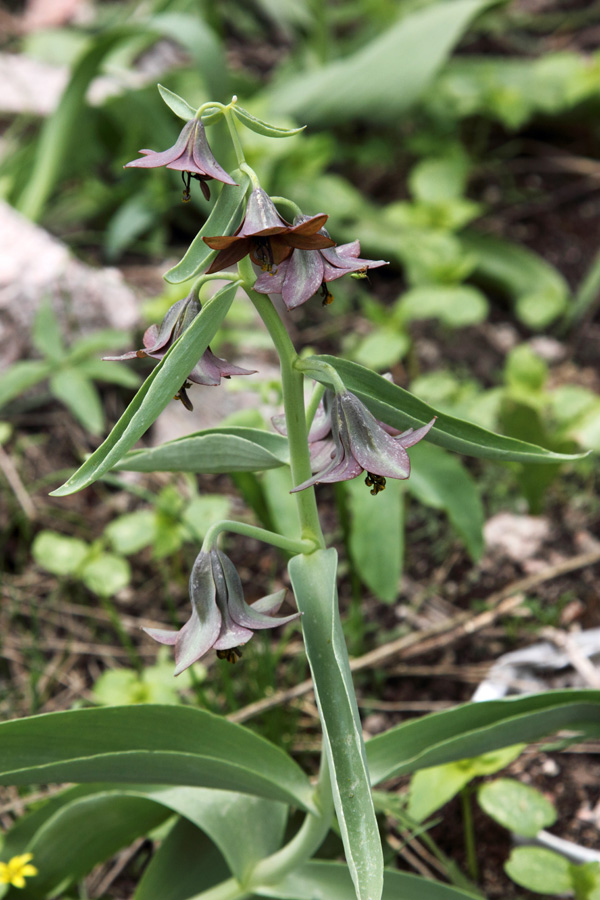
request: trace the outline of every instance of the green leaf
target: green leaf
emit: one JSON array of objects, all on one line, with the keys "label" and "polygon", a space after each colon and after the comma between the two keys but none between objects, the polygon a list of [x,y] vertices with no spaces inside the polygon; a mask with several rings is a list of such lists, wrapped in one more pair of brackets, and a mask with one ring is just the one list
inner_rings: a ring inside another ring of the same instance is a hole
[{"label": "green leaf", "polygon": [[78,368],[81,373],[89,379],[101,381],[118,385],[126,388],[135,389],[139,387],[141,380],[140,376],[134,371],[118,362],[111,362],[100,359],[87,359],[78,364]]},{"label": "green leaf", "polygon": [[251,182],[246,174],[237,169],[230,174],[238,182],[238,186],[224,185],[208,218],[190,245],[180,262],[165,273],[163,277],[168,283],[181,283],[198,276],[217,255],[217,251],[211,250],[203,240],[203,237],[233,234],[242,221],[245,199]]},{"label": "green leaf", "polygon": [[[355,895],[347,866],[337,862],[311,861],[295,869],[276,885],[261,886],[254,888],[254,893],[260,897],[279,898],[283,900],[315,900],[315,898],[327,898],[327,900],[353,900]],[[385,868],[382,900],[475,900],[481,900],[479,895],[466,892],[435,881]]]},{"label": "green leaf", "polygon": [[222,856],[209,838],[187,819],[178,819],[169,833],[154,853],[137,887],[133,900],[186,900],[201,891],[207,890],[230,877],[230,872]]},{"label": "green leaf", "polygon": [[251,130],[263,136],[274,138],[281,138],[295,135],[304,130],[305,126],[289,129],[272,125],[254,116],[244,108],[236,104],[232,107],[232,111],[242,124]]},{"label": "green leaf", "polygon": [[102,432],[104,424],[104,414],[101,401],[98,392],[89,379],[85,377],[79,369],[71,368],[60,370],[50,378],[50,389],[54,396],[64,404],[79,423],[93,435],[98,435]]},{"label": "green leaf", "polygon": [[16,397],[46,378],[54,369],[54,365],[47,361],[18,361],[3,372],[0,381],[0,407],[4,406]]},{"label": "green leaf", "polygon": [[122,555],[127,555],[135,553],[152,543],[155,525],[155,515],[152,510],[146,509],[126,514],[111,521],[104,530],[104,535],[109,541],[114,551]]},{"label": "green leaf", "polygon": [[53,492],[52,496],[64,496],[86,487],[115,465],[144,433],[171,400],[206,349],[224,318],[230,306],[238,284],[232,283],[219,290],[205,305],[183,334],[170,349],[141,387],[105,441],[64,485]]},{"label": "green leaf", "polygon": [[519,744],[473,758],[469,758],[442,765],[418,770],[411,779],[408,809],[408,813],[416,822],[421,822],[451,799],[476,777],[496,772],[508,765],[520,755],[526,745]]},{"label": "green leaf", "polygon": [[355,363],[329,356],[316,356],[315,360],[327,363],[336,369],[348,389],[361,399],[378,419],[401,430],[410,427],[418,428],[437,415],[437,421],[427,437],[428,441],[451,450],[475,457],[509,461],[544,463],[563,462],[581,458],[587,454],[559,454],[513,438],[492,433],[469,422],[438,412],[408,392],[377,374]]},{"label": "green leaf", "polygon": [[34,541],[32,547],[32,555],[37,564],[47,571],[59,576],[71,575],[75,574],[90,551],[89,545],[84,541],[48,530],[39,532]]},{"label": "green leaf", "polygon": [[41,216],[61,170],[67,167],[71,153],[77,152],[76,131],[81,112],[86,104],[86,94],[90,83],[97,74],[106,56],[122,41],[138,39],[140,31],[139,25],[111,29],[90,39],[73,68],[70,80],[54,113],[46,119],[37,145],[35,160],[24,189],[16,205],[21,214],[37,221]]},{"label": "green leaf", "polygon": [[478,289],[468,285],[423,285],[411,289],[402,296],[396,307],[400,314],[408,320],[437,318],[444,324],[452,328],[459,328],[480,323],[486,319],[488,311],[488,302]]},{"label": "green leaf", "polygon": [[484,811],[503,827],[526,837],[535,837],[541,829],[549,827],[556,821],[557,815],[554,805],[539,791],[514,779],[500,778],[480,786],[477,795],[478,802]]},{"label": "green leaf", "polygon": [[81,569],[80,576],[86,587],[91,591],[101,597],[111,597],[127,586],[131,579],[131,571],[128,562],[120,556],[112,553],[103,553],[98,556],[94,556],[90,561],[85,563]]},{"label": "green leaf", "polygon": [[288,438],[259,429],[236,426],[230,426],[203,430],[150,449],[131,451],[114,467],[118,470],[154,472],[159,471],[178,471],[212,473],[254,471],[279,467],[289,462]]},{"label": "green leaf", "polygon": [[459,237],[463,247],[477,256],[477,262],[475,274],[477,278],[503,292],[514,301],[517,315],[531,329],[543,329],[565,312],[569,298],[569,288],[564,278],[555,268],[529,249],[492,236],[465,232]]},{"label": "green leaf", "polygon": [[383,602],[392,603],[397,599],[403,563],[404,545],[404,486],[397,480],[388,479],[385,491],[373,497],[361,477],[345,483],[351,517],[349,540],[349,550],[358,575],[367,587]]},{"label": "green leaf", "polygon": [[93,782],[101,781],[201,786],[238,791],[290,803],[305,809],[313,810],[311,786],[306,776],[293,760],[278,748],[246,729],[206,712],[184,707],[143,705],[76,710],[54,713],[0,723],[0,784],[24,784],[68,781]]},{"label": "green leaf", "polygon": [[35,347],[41,355],[46,357],[55,363],[63,360],[65,356],[65,349],[61,334],[60,326],[49,299],[45,297],[40,304],[34,320],[32,332],[32,340]]},{"label": "green leaf", "polygon": [[533,847],[517,847],[512,850],[509,858],[504,867],[508,876],[519,885],[537,893],[557,895],[571,894],[573,888],[569,862],[565,857],[545,848]]},{"label": "green leaf", "polygon": [[400,18],[369,43],[353,54],[310,72],[305,72],[275,88],[271,93],[270,102],[273,108],[297,116],[300,120],[329,125],[333,122],[354,121],[357,117],[386,122],[403,114],[411,107],[429,84],[475,16],[492,4],[494,0],[454,0],[454,3],[439,2]]},{"label": "green leaf", "polygon": [[475,561],[481,558],[484,548],[483,526],[484,522],[484,510],[476,483],[468,471],[458,459],[438,447],[422,442],[411,449],[411,475],[407,484],[409,491],[421,502],[436,509],[444,510],[457,532],[464,541],[471,558]]},{"label": "green leaf", "polygon": [[290,493],[293,487],[290,468],[286,467],[265,472],[259,477],[259,482],[272,526],[277,532],[292,538],[298,535],[300,526],[296,498]]},{"label": "green leaf", "polygon": [[331,549],[317,551],[309,556],[296,556],[289,562],[289,572],[298,607],[302,614],[302,628],[322,723],[324,744],[330,768],[333,797],[347,860],[358,900],[380,900],[383,883],[383,860],[380,837],[372,800],[359,715],[350,672],[347,651],[339,617],[336,583],[337,553]]},{"label": "green leaf", "polygon": [[165,104],[179,117],[185,121],[188,121],[195,118],[196,110],[189,105],[185,100],[178,95],[162,85],[158,84],[158,90]]},{"label": "green leaf", "polygon": [[561,729],[585,733],[597,733],[600,714],[600,691],[588,690],[547,691],[549,692],[522,697],[464,705],[403,724],[369,741],[366,748],[373,784],[430,766],[481,755],[514,744],[515,740],[526,743],[543,738]]},{"label": "green leaf", "polygon": [[379,371],[387,371],[401,359],[409,350],[411,343],[410,337],[407,333],[388,327],[382,327],[376,329],[359,342],[352,354],[356,362]]},{"label": "green leaf", "polygon": [[97,864],[109,858],[122,848],[128,846],[138,837],[147,833],[166,819],[169,814],[162,806],[143,798],[121,797],[109,794],[91,796],[79,799],[61,808],[36,832],[26,849],[33,854],[38,874],[27,886],[27,895],[33,898],[62,895],[67,886],[81,878]]},{"label": "green leaf", "polygon": [[228,497],[216,494],[194,497],[187,506],[182,517],[184,522],[196,536],[198,540],[202,541],[211,526],[228,518],[231,511],[231,503]]}]

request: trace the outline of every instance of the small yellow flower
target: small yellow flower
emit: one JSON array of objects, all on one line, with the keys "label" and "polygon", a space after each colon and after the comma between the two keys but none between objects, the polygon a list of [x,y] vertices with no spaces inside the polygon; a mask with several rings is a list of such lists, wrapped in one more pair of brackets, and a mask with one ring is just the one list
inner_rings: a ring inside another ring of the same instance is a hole
[{"label": "small yellow flower", "polygon": [[31,865],[30,861],[33,857],[32,853],[27,853],[10,858],[9,863],[0,862],[0,884],[9,884],[19,888],[25,887],[25,878],[37,875],[38,871],[35,866]]}]

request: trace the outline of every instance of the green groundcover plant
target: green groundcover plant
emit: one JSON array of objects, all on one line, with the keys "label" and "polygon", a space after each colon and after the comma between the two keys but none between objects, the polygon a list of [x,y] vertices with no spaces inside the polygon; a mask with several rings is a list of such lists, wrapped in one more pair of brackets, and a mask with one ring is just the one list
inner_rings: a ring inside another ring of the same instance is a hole
[{"label": "green groundcover plant", "polygon": [[[190,576],[191,615],[180,630],[146,629],[153,639],[174,648],[176,675],[212,652],[234,664],[255,632],[299,618],[322,725],[322,755],[318,777],[313,782],[290,756],[250,730],[207,712],[175,704],[87,708],[0,723],[0,784],[76,783],[18,821],[3,844],[0,884],[25,898],[66,897],[89,869],[141,835],[156,834],[161,843],[136,888],[135,899],[235,900],[248,897],[289,898],[457,900],[478,894],[385,868],[371,787],[395,777],[535,740],[565,728],[579,736],[597,732],[600,691],[554,691],[516,699],[470,704],[397,726],[364,744],[338,607],[336,550],[326,546],[316,502],[320,484],[363,478],[375,505],[389,480],[410,478],[410,447],[422,441],[475,457],[548,465],[575,458],[504,436],[441,413],[368,368],[329,355],[298,356],[286,328],[287,310],[320,297],[325,307],[332,300],[332,283],[346,275],[363,275],[386,260],[361,258],[359,241],[336,244],[335,211],[306,214],[290,198],[270,197],[245,159],[239,126],[277,140],[295,133],[257,119],[237,103],[206,102],[197,109],[162,87],[163,100],[185,123],[175,146],[163,151],[145,150],[129,167],[165,167],[182,172],[184,201],[198,184],[205,198],[220,190],[212,211],[181,261],[164,276],[172,284],[188,283],[161,323],[146,330],[142,347],[120,358],[150,357],[159,361],[105,441],[54,495],[64,496],[84,488],[113,468],[237,473],[288,466],[297,513],[296,534],[280,533],[227,519],[209,526]],[[174,396],[189,406],[198,387],[248,373],[215,356],[209,347],[237,294],[245,294],[264,323],[280,360],[284,414],[274,422],[276,434],[248,427],[215,427],[150,450],[131,450]],[[253,537],[285,552],[296,608],[281,613],[283,591],[248,605],[234,562],[218,547],[223,532]],[[227,124],[238,161],[234,172],[225,171],[212,154],[205,130],[221,119]],[[346,862],[314,857],[332,828],[339,830]]]}]

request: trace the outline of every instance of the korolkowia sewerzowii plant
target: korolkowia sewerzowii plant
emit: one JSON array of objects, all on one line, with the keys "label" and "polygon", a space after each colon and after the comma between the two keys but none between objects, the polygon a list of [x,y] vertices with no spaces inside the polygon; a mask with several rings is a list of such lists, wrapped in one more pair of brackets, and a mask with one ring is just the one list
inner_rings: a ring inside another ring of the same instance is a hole
[{"label": "korolkowia sewerzowii plant", "polygon": [[[246,162],[237,124],[274,139],[296,134],[256,118],[236,103],[207,102],[194,111],[186,101],[161,87],[162,98],[186,123],[174,147],[161,152],[149,151],[128,166],[143,168],[162,166],[182,172],[187,200],[191,178],[198,178],[206,197],[210,178],[223,184],[210,216],[182,260],[168,275],[172,283],[195,279],[185,298],[172,305],[160,326],[152,326],[144,336],[142,349],[117,358],[154,357],[157,365],[107,439],[55,495],[65,495],[90,484],[117,464],[126,469],[129,451],[175,395],[185,401],[188,384],[217,387],[222,377],[250,373],[215,357],[208,348],[237,294],[246,294],[266,327],[280,361],[284,416],[276,419],[276,429],[287,437],[287,456],[281,453],[280,435],[271,447],[263,430],[217,428],[199,433],[199,442],[210,438],[212,451],[205,469],[186,453],[191,471],[248,471],[247,454],[253,452],[257,469],[289,465],[297,514],[296,533],[277,533],[243,522],[224,520],[208,530],[190,577],[191,616],[179,631],[145,628],[151,638],[174,647],[177,674],[214,649],[220,658],[234,663],[256,630],[300,621],[322,727],[323,749],[318,779],[313,785],[293,760],[252,732],[204,712],[180,707],[166,714],[182,725],[164,728],[162,707],[152,707],[149,719],[126,740],[110,723],[80,747],[80,728],[68,740],[77,744],[75,776],[68,766],[60,768],[60,779],[75,781],[84,773],[99,782],[103,752],[116,760],[110,776],[125,781],[218,789],[230,798],[210,804],[211,790],[202,790],[202,827],[215,841],[231,869],[231,878],[201,886],[193,900],[239,900],[253,895],[278,897],[355,896],[361,900],[380,900],[383,890],[383,854],[370,783],[400,774],[410,755],[424,760],[437,739],[435,727],[421,734],[418,721],[407,751],[402,736],[384,735],[367,759],[338,606],[336,550],[327,549],[318,514],[315,485],[352,479],[364,473],[375,505],[388,480],[410,477],[409,449],[423,439],[476,456],[553,463],[569,458],[445,417],[379,375],[335,357],[300,357],[269,294],[280,295],[289,310],[320,294],[326,303],[331,299],[327,285],[346,274],[362,274],[385,265],[385,261],[361,258],[359,241],[335,244],[335,211],[305,215],[290,198],[271,198]],[[283,591],[248,604],[235,565],[217,545],[221,532],[248,536],[285,551],[297,610],[277,618]],[[465,900],[464,891],[387,871],[388,896]],[[234,178],[213,158],[204,129],[219,122],[227,124],[237,162]],[[309,863],[329,831],[335,808],[347,864]],[[283,844],[282,802],[304,811],[306,819],[291,839]],[[493,725],[508,714],[494,709],[485,721],[487,741],[503,747],[505,731],[492,738]],[[74,711],[90,725],[105,714],[119,718],[115,709]],[[446,734],[455,739],[468,731],[468,711]],[[161,862],[180,845],[167,839],[159,851]],[[179,440],[161,449],[170,458],[179,458]],[[304,380],[319,383],[305,407]],[[476,755],[469,739],[459,741],[463,756]],[[529,735],[544,736],[543,714]],[[223,283],[211,297],[203,287],[216,280]],[[50,748],[64,747],[64,730]],[[244,823],[244,835],[234,835],[237,820]],[[88,769],[84,764],[92,742],[93,759]],[[448,759],[441,753],[423,767]],[[186,794],[184,815],[193,817]],[[261,803],[272,804],[264,814],[258,811]],[[510,728],[509,744],[519,738]],[[587,714],[579,711],[578,727]],[[185,447],[195,446],[193,434]]]}]

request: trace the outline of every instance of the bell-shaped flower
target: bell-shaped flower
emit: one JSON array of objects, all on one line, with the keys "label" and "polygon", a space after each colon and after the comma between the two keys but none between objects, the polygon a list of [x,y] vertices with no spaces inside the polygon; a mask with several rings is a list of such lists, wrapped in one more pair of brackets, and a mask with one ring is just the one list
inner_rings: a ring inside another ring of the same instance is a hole
[{"label": "bell-shaped flower", "polygon": [[213,179],[232,185],[237,184],[225,170],[217,162],[208,143],[204,126],[200,120],[192,119],[185,124],[175,144],[170,148],[161,152],[145,149],[139,151],[144,157],[128,162],[124,167],[151,168],[164,167],[182,172],[185,186],[184,201],[189,199],[190,178],[198,180],[205,198],[210,199],[210,192],[207,182]]},{"label": "bell-shaped flower", "polygon": [[335,242],[320,232],[328,218],[324,213],[309,217],[302,217],[302,221],[291,225],[281,217],[271,199],[265,191],[257,187],[251,192],[243,222],[234,235],[207,237],[202,238],[210,248],[220,251],[206,273],[211,273],[220,271],[239,262],[243,257],[249,254],[252,261],[266,271],[270,272],[291,255],[294,249],[316,250],[334,246]]},{"label": "bell-shaped flower", "polygon": [[435,418],[417,430],[410,429],[399,434],[389,426],[379,422],[356,396],[346,390],[332,395],[328,391],[325,396],[328,400],[331,429],[331,435],[323,439],[321,435],[311,443],[311,463],[315,473],[311,478],[294,488],[293,493],[319,483],[329,483],[353,479],[365,471],[366,477],[365,482],[374,495],[385,489],[386,478],[407,479],[410,474],[410,462],[406,450],[424,438],[434,424]]},{"label": "bell-shaped flower", "polygon": [[[288,309],[292,309],[304,303],[321,289],[324,303],[330,303],[333,298],[327,287],[327,283],[350,273],[365,273],[369,269],[389,264],[383,260],[372,260],[360,258],[360,242],[356,240],[350,243],[316,250],[296,249],[274,270],[265,270],[258,278],[254,286],[257,292],[265,294],[281,294],[283,301]],[[297,224],[305,220],[306,216],[299,216],[294,220]],[[327,230],[323,227],[319,234],[329,237]]]},{"label": "bell-shaped flower", "polygon": [[175,646],[176,676],[202,657],[211,649],[216,650],[219,657],[235,663],[236,656],[241,656],[240,647],[248,642],[256,630],[278,627],[299,617],[300,613],[274,618],[284,600],[285,590],[267,596],[251,604],[245,602],[240,578],[231,560],[218,549],[214,548],[209,551],[201,551],[196,560],[190,578],[191,617],[178,632],[151,628],[143,628],[149,635],[160,643]]},{"label": "bell-shaped flower", "polygon": [[[174,343],[188,327],[201,309],[201,305],[193,290],[188,296],[172,305],[167,312],[160,326],[152,325],[144,332],[142,349],[131,351],[121,355],[104,357],[107,362],[149,357],[161,360]],[[254,374],[255,370],[249,370],[233,365],[218,357],[208,347],[202,357],[191,371],[176,398],[182,400],[187,409],[193,409],[185,390],[190,382],[207,386],[219,386],[222,377],[228,378],[232,375],[243,375]]]}]

